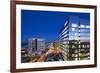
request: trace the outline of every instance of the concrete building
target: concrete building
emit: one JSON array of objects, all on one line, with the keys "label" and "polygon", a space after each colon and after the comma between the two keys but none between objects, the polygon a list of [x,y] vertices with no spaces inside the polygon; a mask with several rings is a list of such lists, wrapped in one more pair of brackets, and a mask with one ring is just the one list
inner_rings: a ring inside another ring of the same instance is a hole
[{"label": "concrete building", "polygon": [[89,23],[83,24],[85,23],[80,22],[80,18],[76,16],[72,16],[74,17],[69,17],[66,21],[64,25],[60,31],[59,36],[59,40],[60,46],[63,51],[64,60],[86,60],[90,59],[90,27]]}]

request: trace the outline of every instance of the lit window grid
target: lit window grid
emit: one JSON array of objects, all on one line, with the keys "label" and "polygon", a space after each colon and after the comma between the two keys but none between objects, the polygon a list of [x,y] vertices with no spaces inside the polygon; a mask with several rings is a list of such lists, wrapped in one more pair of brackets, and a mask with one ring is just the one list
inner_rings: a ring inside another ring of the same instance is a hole
[{"label": "lit window grid", "polygon": [[71,32],[73,33],[69,32],[69,35],[68,33],[61,36],[61,38],[66,38],[68,36],[72,38],[72,36],[75,37],[81,36],[79,37],[85,36],[86,37],[90,37],[90,34],[86,33],[82,32],[84,33]]},{"label": "lit window grid", "polygon": [[[82,56],[77,57],[76,55],[75,58],[72,59],[76,59],[80,58],[80,60]],[[73,48],[75,48],[74,46]],[[66,48],[65,47],[65,49],[66,49]],[[67,53],[68,53],[68,52],[67,51]],[[75,51],[75,53],[76,53],[76,52]],[[71,57],[70,56],[70,58],[71,58]],[[83,58],[82,57],[82,59],[83,59]]]},{"label": "lit window grid", "polygon": [[[69,37],[71,36],[68,36],[68,34],[66,34],[66,36],[63,35],[64,37],[61,39],[65,39],[64,38],[68,39],[66,41],[69,39],[67,38],[66,38],[67,36]],[[64,48],[67,49],[69,47]],[[83,27],[82,29],[84,29]],[[67,29],[66,31],[68,31]],[[74,46],[73,48],[75,48]],[[76,28],[75,27],[75,29],[76,29]],[[77,27],[77,29],[78,29],[78,28]],[[81,29],[81,28],[80,27],[80,29]],[[68,43],[68,45],[69,45],[69,44]],[[85,48],[86,48],[86,47],[85,46]],[[89,47],[88,46],[88,48],[89,48]]]}]

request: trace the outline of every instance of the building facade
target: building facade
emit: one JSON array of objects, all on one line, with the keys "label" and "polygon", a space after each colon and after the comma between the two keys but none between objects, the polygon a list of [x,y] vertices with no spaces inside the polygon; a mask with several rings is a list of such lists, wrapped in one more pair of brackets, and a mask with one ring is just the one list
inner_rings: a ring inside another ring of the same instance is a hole
[{"label": "building facade", "polygon": [[45,39],[39,38],[32,38],[28,40],[28,45],[29,53],[30,55],[41,54],[45,49]]},{"label": "building facade", "polygon": [[59,34],[59,38],[60,48],[62,49],[64,60],[89,60],[90,58],[90,23],[85,22],[81,22],[79,17],[75,16],[72,16],[68,18],[65,23]]}]

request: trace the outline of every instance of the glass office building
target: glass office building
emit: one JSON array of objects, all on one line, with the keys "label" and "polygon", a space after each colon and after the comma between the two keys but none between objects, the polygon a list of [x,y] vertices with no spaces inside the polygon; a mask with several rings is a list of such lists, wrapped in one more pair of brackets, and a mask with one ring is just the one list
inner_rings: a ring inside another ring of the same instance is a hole
[{"label": "glass office building", "polygon": [[85,19],[83,23],[81,20],[82,19],[77,16],[69,16],[66,21],[64,25],[60,31],[59,36],[59,41],[61,50],[62,49],[64,60],[89,60],[90,58],[90,23],[85,22]]}]

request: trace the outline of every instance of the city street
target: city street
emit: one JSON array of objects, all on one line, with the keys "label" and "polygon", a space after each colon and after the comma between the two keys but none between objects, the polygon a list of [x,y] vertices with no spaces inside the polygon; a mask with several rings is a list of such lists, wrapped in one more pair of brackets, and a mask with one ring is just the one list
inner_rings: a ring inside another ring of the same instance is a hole
[{"label": "city street", "polygon": [[58,47],[51,47],[53,48],[49,48],[47,52],[43,54],[32,57],[30,62],[38,62],[51,61],[58,61],[63,60],[62,52],[60,48]]}]

